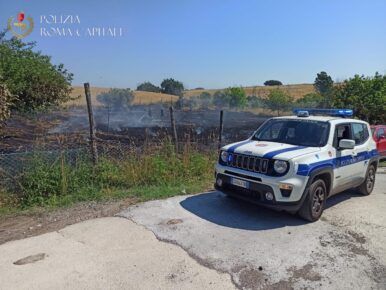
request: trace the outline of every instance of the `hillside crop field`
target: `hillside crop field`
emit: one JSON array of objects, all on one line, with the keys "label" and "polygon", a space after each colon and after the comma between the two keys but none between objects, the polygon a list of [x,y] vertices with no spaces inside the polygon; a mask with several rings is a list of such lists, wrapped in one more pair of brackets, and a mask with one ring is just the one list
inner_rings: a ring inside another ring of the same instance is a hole
[{"label": "hillside crop field", "polygon": [[[165,103],[168,102],[174,102],[178,100],[178,96],[171,95],[167,94],[150,92],[140,91],[133,91],[134,95],[134,100],[133,104],[149,104],[161,102]],[[71,96],[73,98],[77,98],[66,103],[65,106],[71,107],[72,106],[86,106],[86,102],[84,90],[84,87],[80,86],[73,86],[73,90]],[[108,91],[110,88],[95,87],[91,87],[92,105],[98,107],[103,105],[99,102],[96,97],[100,94]],[[81,96],[78,98],[76,97]]]},{"label": "hillside crop field", "polygon": [[[313,84],[291,84],[293,85],[271,86],[256,86],[244,87],[245,92],[249,96],[256,96],[267,97],[270,91],[278,88],[286,92],[296,100],[296,99],[300,98],[309,93],[315,92]],[[213,94],[217,91],[223,89],[211,89],[205,90],[188,90],[184,92],[184,96],[189,97],[193,96],[197,96],[204,92],[209,92],[207,93]]]},{"label": "hillside crop field", "polygon": [[[271,86],[257,86],[243,87],[248,96],[256,96],[267,97],[270,91],[276,88],[278,88],[286,92],[294,98],[295,100],[309,93],[315,92],[313,84],[292,84],[294,85]],[[135,97],[133,104],[149,104],[162,102],[165,103],[170,103],[178,100],[177,96],[167,94],[141,91],[133,91]],[[81,86],[73,86],[72,97],[77,99],[67,102],[64,106],[86,106],[86,101],[84,95],[84,88]],[[96,96],[109,90],[109,88],[97,87],[91,87],[92,100],[93,106],[103,106],[96,98]],[[186,90],[183,95],[188,98],[195,96],[199,96],[202,92],[207,92],[213,95],[217,91],[225,89],[205,89],[201,90]],[[80,99],[76,97],[81,96]]]}]

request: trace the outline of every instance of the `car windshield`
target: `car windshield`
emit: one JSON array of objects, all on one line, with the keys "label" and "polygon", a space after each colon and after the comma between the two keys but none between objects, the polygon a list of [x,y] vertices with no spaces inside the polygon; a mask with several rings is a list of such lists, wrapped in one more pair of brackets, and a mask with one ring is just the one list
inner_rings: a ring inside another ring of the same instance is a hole
[{"label": "car windshield", "polygon": [[324,121],[304,120],[282,119],[271,119],[263,124],[257,131],[252,138],[253,140],[292,144],[294,145],[314,147],[321,147],[327,144],[329,129],[329,123]]}]

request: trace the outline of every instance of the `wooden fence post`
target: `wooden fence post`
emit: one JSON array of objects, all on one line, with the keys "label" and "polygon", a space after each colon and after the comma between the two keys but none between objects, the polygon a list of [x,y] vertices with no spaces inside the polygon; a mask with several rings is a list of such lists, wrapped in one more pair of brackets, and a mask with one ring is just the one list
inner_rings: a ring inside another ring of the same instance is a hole
[{"label": "wooden fence post", "polygon": [[169,111],[170,109],[171,126],[172,132],[173,144],[174,142],[176,152],[178,152],[178,142],[176,126],[174,115],[174,110],[173,106],[170,106]]},{"label": "wooden fence post", "polygon": [[222,141],[223,125],[223,110],[221,110],[220,113],[220,121],[219,134],[218,145],[218,149],[222,148],[221,147]]},{"label": "wooden fence post", "polygon": [[92,105],[91,100],[91,95],[89,83],[84,83],[85,94],[87,103],[88,115],[89,119],[90,137],[90,147],[92,156],[93,164],[97,164],[98,160],[98,155],[96,143],[95,128],[95,122],[94,118]]}]

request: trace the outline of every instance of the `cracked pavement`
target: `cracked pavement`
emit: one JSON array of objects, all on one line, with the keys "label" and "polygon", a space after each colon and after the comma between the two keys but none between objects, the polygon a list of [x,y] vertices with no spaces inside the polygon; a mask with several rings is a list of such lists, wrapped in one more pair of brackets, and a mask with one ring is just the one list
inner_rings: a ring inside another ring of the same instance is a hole
[{"label": "cracked pavement", "polygon": [[305,289],[386,289],[386,174],[379,173],[377,177],[376,187],[372,195],[365,197],[349,191],[331,198],[321,220],[315,223],[307,223],[295,216],[271,210],[226,197],[216,191],[190,196],[180,196],[163,200],[152,201],[131,206],[115,217],[95,219],[68,226],[61,230],[0,245],[0,289],[154,289]]},{"label": "cracked pavement", "polygon": [[[120,215],[148,228],[162,241],[167,241],[180,246],[203,265],[230,274],[236,287],[247,289],[300,289],[304,288],[321,289],[386,289],[386,174],[377,174],[376,186],[372,195],[365,197],[352,192],[346,192],[335,196],[328,200],[327,208],[324,213],[321,220],[315,223],[307,223],[297,217],[281,212],[277,212],[230,198],[218,192],[210,192],[192,196],[181,196],[159,201],[153,201],[130,207]],[[178,220],[178,223],[169,223],[170,220]]]}]

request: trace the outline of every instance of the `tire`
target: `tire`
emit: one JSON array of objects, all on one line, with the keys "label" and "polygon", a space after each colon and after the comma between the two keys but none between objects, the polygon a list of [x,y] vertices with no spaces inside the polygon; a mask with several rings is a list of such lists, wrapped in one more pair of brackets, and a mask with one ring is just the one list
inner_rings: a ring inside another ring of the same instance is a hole
[{"label": "tire", "polygon": [[358,188],[359,193],[366,196],[371,194],[373,190],[375,182],[376,170],[374,165],[369,165],[366,175],[365,181],[361,184]]},{"label": "tire", "polygon": [[317,221],[322,215],[324,209],[327,196],[327,192],[325,182],[321,179],[316,179],[311,185],[307,193],[307,196],[302,205],[298,213],[300,217],[308,221],[313,222]]}]

